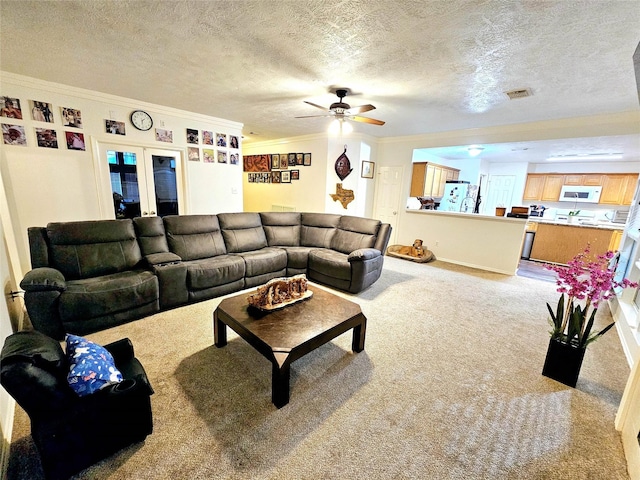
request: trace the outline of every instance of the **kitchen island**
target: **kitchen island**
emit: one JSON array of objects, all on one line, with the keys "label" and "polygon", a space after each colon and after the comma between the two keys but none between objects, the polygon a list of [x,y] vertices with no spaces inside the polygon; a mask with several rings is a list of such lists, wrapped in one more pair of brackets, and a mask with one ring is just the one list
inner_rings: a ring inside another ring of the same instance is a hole
[{"label": "kitchen island", "polygon": [[515,276],[520,258],[527,219],[433,210],[406,209],[401,219],[401,227],[402,237],[398,238],[398,242],[404,245],[411,245],[415,239],[422,239],[426,248],[432,251],[437,259],[452,263]]},{"label": "kitchen island", "polygon": [[591,254],[589,258],[594,259],[598,254],[602,254],[609,250],[616,251],[619,245],[624,225],[608,223],[568,223],[529,219],[527,231],[536,231],[530,255],[531,260],[562,264],[566,264],[577,254],[583,251],[589,243]]}]

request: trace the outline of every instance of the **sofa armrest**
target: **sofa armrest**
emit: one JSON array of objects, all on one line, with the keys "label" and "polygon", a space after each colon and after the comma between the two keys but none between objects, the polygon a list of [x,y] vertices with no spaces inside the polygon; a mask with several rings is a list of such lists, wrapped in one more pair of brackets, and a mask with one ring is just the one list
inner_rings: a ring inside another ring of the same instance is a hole
[{"label": "sofa armrest", "polygon": [[163,252],[159,253],[155,253],[144,256],[144,260],[149,267],[154,267],[163,265],[170,264],[182,261],[181,257],[174,253],[170,252]]},{"label": "sofa armrest", "polygon": [[381,256],[381,252],[379,250],[372,248],[361,248],[363,249],[358,249],[350,253],[347,258],[349,262],[370,260]]},{"label": "sofa armrest", "polygon": [[39,267],[28,272],[20,283],[20,287],[26,292],[33,292],[56,291],[63,292],[66,288],[66,282],[62,273],[55,269],[48,267]]},{"label": "sofa armrest", "polygon": [[103,346],[113,357],[116,365],[131,361],[134,357],[134,350],[133,345],[129,338],[124,338],[116,341]]}]

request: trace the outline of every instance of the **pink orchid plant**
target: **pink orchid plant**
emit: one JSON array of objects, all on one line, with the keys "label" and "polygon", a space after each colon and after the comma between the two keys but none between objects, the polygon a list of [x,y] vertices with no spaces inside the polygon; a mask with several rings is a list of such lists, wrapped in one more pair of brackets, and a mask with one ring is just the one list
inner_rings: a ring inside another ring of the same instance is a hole
[{"label": "pink orchid plant", "polygon": [[[588,244],[584,251],[576,255],[566,266],[556,265],[548,265],[544,268],[554,271],[557,275],[558,292],[562,293],[555,312],[547,302],[547,306],[551,317],[550,323],[554,329],[550,332],[552,338],[584,348],[612,328],[614,323],[607,326],[598,332],[592,332],[594,320],[599,304],[613,296],[616,288],[638,287],[638,283],[632,282],[625,278],[620,281],[614,280],[615,270],[609,266],[616,254],[613,250],[597,256],[595,260],[588,261],[587,257],[591,251]],[[567,300],[565,309],[565,293]]]}]

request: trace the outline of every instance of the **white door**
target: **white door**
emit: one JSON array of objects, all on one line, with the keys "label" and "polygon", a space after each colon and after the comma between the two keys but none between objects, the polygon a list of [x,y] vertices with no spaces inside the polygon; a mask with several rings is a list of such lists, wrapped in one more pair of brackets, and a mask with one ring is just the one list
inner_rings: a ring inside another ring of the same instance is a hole
[{"label": "white door", "polygon": [[161,216],[182,213],[181,201],[183,197],[182,184],[182,154],[177,151],[139,147],[130,145],[99,143],[97,147],[98,153],[98,163],[97,170],[101,173],[99,181],[101,188],[101,212],[105,218],[132,218],[140,216]]},{"label": "white door", "polygon": [[381,167],[378,171],[376,181],[376,191],[374,212],[374,216],[382,222],[391,224],[392,229],[389,244],[394,244],[397,230],[397,224],[399,208],[402,197],[402,187],[403,167]]},{"label": "white door", "polygon": [[481,192],[481,196],[487,200],[481,203],[481,213],[489,215],[495,214],[495,208],[498,206],[510,207],[512,202],[512,198],[516,179],[516,175],[490,175],[488,185],[482,185],[482,188],[487,188],[486,193]]}]

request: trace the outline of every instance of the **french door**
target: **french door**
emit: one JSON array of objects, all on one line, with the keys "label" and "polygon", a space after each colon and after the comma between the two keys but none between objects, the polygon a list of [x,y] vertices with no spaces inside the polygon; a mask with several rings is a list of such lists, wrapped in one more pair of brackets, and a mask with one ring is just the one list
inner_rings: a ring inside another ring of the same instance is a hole
[{"label": "french door", "polygon": [[99,142],[97,147],[101,172],[102,212],[105,217],[118,218],[132,218],[142,216],[162,216],[183,213],[183,166],[181,152],[177,151]]}]

